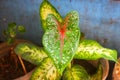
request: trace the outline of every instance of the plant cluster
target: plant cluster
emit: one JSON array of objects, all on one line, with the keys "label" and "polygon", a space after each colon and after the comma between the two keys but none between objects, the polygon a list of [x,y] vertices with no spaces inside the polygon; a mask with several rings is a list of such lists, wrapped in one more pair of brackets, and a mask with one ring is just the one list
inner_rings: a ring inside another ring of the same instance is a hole
[{"label": "plant cluster", "polygon": [[[80,40],[80,34],[81,34],[79,26],[79,15],[77,11],[73,11],[69,12],[63,19],[61,16],[58,12],[53,5],[46,0],[45,0],[41,3],[40,8],[40,17],[42,24],[42,26],[44,30],[44,34],[42,40],[43,46],[42,48],[31,43],[22,43],[18,45],[17,46],[15,49],[16,54],[21,56],[24,59],[38,66],[33,73],[31,77],[31,80],[61,80],[59,79],[66,80],[93,80],[93,76],[89,75],[85,69],[85,68],[77,64],[74,64],[71,62],[75,60],[73,59],[95,60],[102,58],[109,60],[111,60],[117,62],[117,54],[116,50],[112,50],[107,48],[102,47],[99,43],[93,40],[89,40],[83,39],[85,40]],[[99,78],[97,74],[97,79],[98,78],[101,79],[102,71],[101,65],[99,65],[98,70]]]}]

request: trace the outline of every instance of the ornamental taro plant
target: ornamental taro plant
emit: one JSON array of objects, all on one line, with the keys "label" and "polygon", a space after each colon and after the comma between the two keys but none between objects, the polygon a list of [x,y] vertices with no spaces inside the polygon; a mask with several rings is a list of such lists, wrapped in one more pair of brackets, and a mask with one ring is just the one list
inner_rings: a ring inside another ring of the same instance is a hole
[{"label": "ornamental taro plant", "polygon": [[44,47],[48,54],[50,56],[59,72],[60,72],[61,75],[62,73],[65,68],[70,62],[72,59],[74,55],[76,50],[77,50],[79,42],[80,32],[78,23],[79,19],[78,14],[76,11],[73,11],[68,14],[67,15],[61,24],[58,20],[57,22],[57,19],[52,15],[48,15],[47,19],[46,20],[48,28],[46,30],[43,37],[43,43]]},{"label": "ornamental taro plant", "polygon": [[[40,47],[31,43],[20,43],[15,49],[16,54],[20,55],[22,58],[38,66],[34,71],[30,79],[33,80],[76,80],[94,80],[94,75],[89,75],[85,69],[85,68],[80,65],[76,64],[73,64],[73,59],[95,60],[102,58],[109,60],[117,61],[117,54],[116,50],[112,50],[107,48],[102,47],[99,43],[93,40],[81,40],[80,42],[80,36],[79,19],[79,15],[77,11],[72,11],[70,12],[62,19],[61,15],[58,12],[47,0],[45,0],[41,3],[40,10],[40,16],[42,23],[42,24],[44,31],[45,31],[42,39],[43,47]],[[99,74],[95,79],[101,80],[102,77],[100,75],[102,74],[101,65],[101,63],[98,68],[98,72],[95,74]]]}]

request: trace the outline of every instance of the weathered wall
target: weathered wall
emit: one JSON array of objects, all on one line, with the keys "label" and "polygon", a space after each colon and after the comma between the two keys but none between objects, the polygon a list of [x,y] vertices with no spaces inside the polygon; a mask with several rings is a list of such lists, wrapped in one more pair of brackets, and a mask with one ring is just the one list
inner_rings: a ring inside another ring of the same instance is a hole
[{"label": "weathered wall", "polygon": [[[120,12],[120,1],[118,0],[50,0],[50,1],[57,9],[63,17],[70,11],[72,10],[76,10],[79,12],[80,18],[80,25],[81,31],[85,33],[87,39],[93,39],[99,41],[103,46],[111,48],[116,49],[120,52]],[[39,16],[39,7],[42,0],[0,0],[0,40],[3,40],[2,35],[2,31],[6,28],[8,23],[12,22],[16,22],[18,25],[20,24],[25,26],[27,31],[26,32],[24,35],[19,35],[19,38],[22,38],[27,39],[36,43],[41,44],[41,43],[43,32],[40,21]]]}]

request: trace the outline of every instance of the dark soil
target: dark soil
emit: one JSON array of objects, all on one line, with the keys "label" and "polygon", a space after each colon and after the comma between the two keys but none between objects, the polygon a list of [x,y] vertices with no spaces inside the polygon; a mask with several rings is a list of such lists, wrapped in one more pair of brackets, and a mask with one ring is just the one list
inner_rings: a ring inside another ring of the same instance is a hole
[{"label": "dark soil", "polygon": [[[15,54],[14,54],[9,53],[1,57],[0,58],[0,80],[12,80],[19,77],[24,75],[25,74],[19,60]],[[28,73],[30,71],[36,66],[32,64],[31,64],[28,62],[23,60],[24,63]]]}]

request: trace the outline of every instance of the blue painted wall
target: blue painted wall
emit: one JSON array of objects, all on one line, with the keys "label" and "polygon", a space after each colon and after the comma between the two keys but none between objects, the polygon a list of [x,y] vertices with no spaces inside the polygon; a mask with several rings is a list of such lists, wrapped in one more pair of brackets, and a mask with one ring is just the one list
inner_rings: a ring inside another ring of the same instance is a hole
[{"label": "blue painted wall", "polygon": [[[79,12],[80,18],[80,28],[82,32],[84,32],[87,39],[93,39],[99,41],[103,46],[114,49],[118,50],[119,54],[120,52],[120,1],[116,0],[49,0],[57,9],[63,17],[70,11],[72,10],[76,10]],[[39,16],[39,7],[42,0],[0,0],[0,40],[3,40],[2,35],[2,31],[6,28],[8,23],[12,22],[16,22],[19,25],[23,25],[25,26],[27,31],[26,32],[23,36],[19,34],[18,38],[28,39],[28,40],[32,41],[41,45],[41,43],[43,32],[40,21]]]}]

